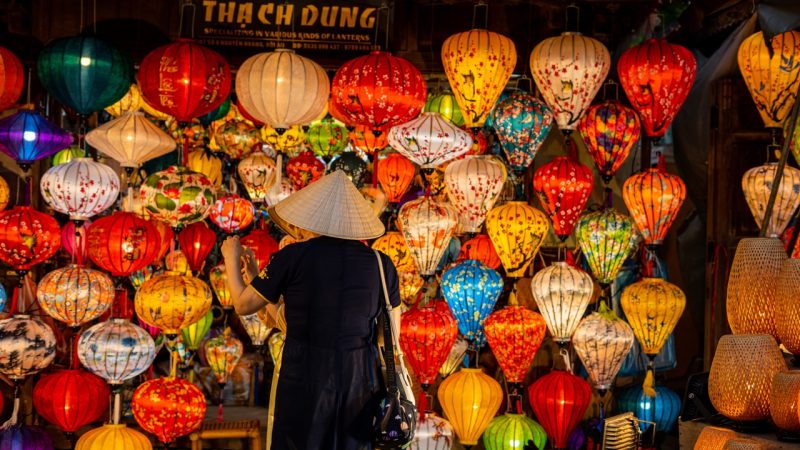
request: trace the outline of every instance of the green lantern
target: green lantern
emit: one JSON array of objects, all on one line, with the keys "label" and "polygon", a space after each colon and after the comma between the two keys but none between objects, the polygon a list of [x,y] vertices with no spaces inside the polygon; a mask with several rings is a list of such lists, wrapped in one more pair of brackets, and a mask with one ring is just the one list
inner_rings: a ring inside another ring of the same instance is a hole
[{"label": "green lantern", "polygon": [[361,188],[366,179],[367,171],[367,163],[355,152],[344,152],[329,165],[328,172],[329,174],[338,170],[342,170],[358,188]]},{"label": "green lantern", "polygon": [[492,420],[483,435],[483,442],[486,450],[516,450],[531,449],[535,448],[541,450],[545,448],[547,437],[545,430],[535,421],[521,414],[515,414],[507,413]]},{"label": "green lantern", "polygon": [[86,115],[113,104],[124,96],[134,81],[133,65],[131,59],[124,53],[104,41],[88,36],[78,36],[55,40],[44,48],[40,53],[37,65],[38,76],[47,91],[55,97],[58,101],[82,115]]},{"label": "green lantern", "polygon": [[209,331],[214,319],[212,311],[210,309],[203,318],[193,324],[181,329],[181,336],[183,344],[185,345],[187,349],[194,352],[198,350],[203,340]]},{"label": "green lantern", "polygon": [[306,134],[306,139],[314,153],[318,156],[323,158],[326,162],[331,160],[335,156],[341,153],[345,149],[349,142],[349,133],[345,125],[332,117],[328,116],[320,120],[315,121],[311,123]]},{"label": "green lantern", "polygon": [[578,219],[575,229],[575,236],[594,276],[601,285],[607,286],[611,284],[617,276],[624,262],[637,247],[640,237],[636,230],[633,219],[612,209],[587,214]]},{"label": "green lantern", "polygon": [[202,125],[207,127],[213,122],[225,118],[229,112],[231,107],[231,101],[229,96],[217,108],[209,113],[199,117],[198,118]]},{"label": "green lantern", "polygon": [[71,146],[67,148],[58,152],[53,156],[53,160],[52,165],[54,166],[66,163],[70,161],[75,158],[81,158],[86,157],[85,153],[82,149],[77,146]]},{"label": "green lantern", "polygon": [[435,94],[429,95],[424,108],[424,112],[436,112],[456,126],[461,127],[465,124],[465,121],[460,108],[453,93],[449,91],[446,91],[439,94]]}]

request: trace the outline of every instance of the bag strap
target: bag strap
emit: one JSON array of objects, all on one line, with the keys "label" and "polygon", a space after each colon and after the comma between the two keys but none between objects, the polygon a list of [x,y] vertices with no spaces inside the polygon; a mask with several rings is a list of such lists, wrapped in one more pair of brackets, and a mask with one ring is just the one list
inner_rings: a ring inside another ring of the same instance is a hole
[{"label": "bag strap", "polygon": [[397,382],[395,362],[394,341],[393,337],[390,311],[391,307],[384,269],[382,260],[378,251],[374,250],[378,263],[383,292],[384,302],[381,307],[384,317],[383,323],[384,333],[384,345],[385,349],[384,362],[386,367],[387,387],[387,391],[392,395],[398,395],[399,393]]}]

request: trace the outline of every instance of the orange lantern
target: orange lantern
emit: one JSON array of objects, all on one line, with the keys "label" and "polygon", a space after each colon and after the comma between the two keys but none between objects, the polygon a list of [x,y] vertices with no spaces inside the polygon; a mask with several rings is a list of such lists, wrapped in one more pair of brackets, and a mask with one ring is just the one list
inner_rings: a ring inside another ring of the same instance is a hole
[{"label": "orange lantern", "polygon": [[129,212],[116,212],[110,215],[95,220],[91,225],[87,233],[87,246],[89,258],[100,267],[110,272],[114,276],[126,276],[145,267],[154,260],[161,248],[161,240],[159,232],[151,221],[144,220]]},{"label": "orange lantern", "polygon": [[641,173],[633,175],[626,180],[623,186],[623,199],[646,244],[652,246],[661,244],[678,213],[686,195],[685,185],[679,176],[667,173],[663,158],[661,157],[658,166]]},{"label": "orange lantern", "polygon": [[200,427],[207,411],[205,398],[201,390],[190,382],[179,378],[165,377],[144,382],[134,392],[131,402],[131,406],[134,417],[139,425],[146,431],[155,435],[162,443],[170,443],[179,437],[187,435]]},{"label": "orange lantern", "polygon": [[61,232],[57,221],[49,215],[39,212],[28,206],[17,206],[12,209],[0,212],[0,260],[20,272],[29,270],[33,266],[50,258],[57,252],[61,244]]},{"label": "orange lantern", "polygon": [[478,260],[487,266],[493,269],[497,269],[501,265],[501,261],[489,236],[485,234],[480,234],[468,240],[462,245],[461,252],[458,258],[459,260],[470,259]]},{"label": "orange lantern", "polygon": [[607,101],[590,107],[578,125],[578,129],[585,145],[595,164],[604,182],[608,184],[614,175],[627,158],[634,145],[638,142],[641,132],[641,128],[638,116],[634,110],[623,105],[618,101]]},{"label": "orange lantern", "polygon": [[377,179],[381,187],[386,194],[389,202],[393,203],[397,203],[408,189],[412,182],[415,174],[415,165],[400,153],[391,153],[382,159],[378,159],[376,163]]},{"label": "orange lantern", "polygon": [[357,125],[349,132],[349,137],[352,145],[357,149],[368,154],[372,154],[389,146],[386,133],[381,133],[377,136],[367,127],[363,125]]},{"label": "orange lantern", "polygon": [[401,231],[422,276],[430,276],[434,274],[441,259],[455,231],[457,224],[457,214],[450,206],[441,203],[427,196],[403,204],[398,214],[398,227]]},{"label": "orange lantern", "polygon": [[77,265],[71,265],[55,270],[46,274],[38,284],[37,295],[40,304],[47,314],[71,327],[77,327],[100,316],[111,307],[115,294],[114,285],[110,277],[102,272]]},{"label": "orange lantern", "polygon": [[398,272],[412,272],[416,271],[415,263],[410,251],[401,233],[396,231],[389,231],[379,238],[372,244],[372,248],[381,252],[389,256]]},{"label": "orange lantern", "polygon": [[544,320],[541,315],[522,306],[512,304],[489,315],[484,322],[485,334],[490,347],[498,361],[508,382],[521,385],[543,340],[547,328]]},{"label": "orange lantern", "polygon": [[296,190],[300,190],[321,177],[325,171],[325,167],[324,163],[314,156],[313,152],[309,151],[305,151],[290,159],[286,164],[286,173],[293,186]]},{"label": "orange lantern", "polygon": [[230,194],[219,198],[212,207],[210,215],[210,220],[226,233],[235,233],[247,227],[253,222],[255,212],[253,204],[247,200],[234,194]]}]

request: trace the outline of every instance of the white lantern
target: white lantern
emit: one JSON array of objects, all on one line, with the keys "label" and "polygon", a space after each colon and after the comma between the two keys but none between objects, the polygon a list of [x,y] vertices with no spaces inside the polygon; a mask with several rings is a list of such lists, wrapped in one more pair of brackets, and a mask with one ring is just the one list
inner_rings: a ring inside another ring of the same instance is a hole
[{"label": "white lantern", "polygon": [[260,319],[258,314],[253,314],[249,315],[239,316],[243,327],[251,339],[252,344],[256,346],[262,346],[267,339],[272,329],[269,327]]},{"label": "white lantern", "polygon": [[14,380],[19,380],[44,369],[52,362],[56,354],[56,338],[49,326],[37,318],[22,314],[18,314],[10,318],[0,321],[0,368],[0,372]]},{"label": "white lantern", "polygon": [[417,422],[417,427],[412,441],[408,447],[408,450],[451,450],[455,441],[453,428],[448,421],[438,416],[434,413],[428,412],[425,417]]},{"label": "white lantern", "polygon": [[330,92],[330,80],[322,67],[309,59],[298,55],[291,49],[278,49],[274,52],[261,53],[247,59],[240,67],[237,73],[235,86],[238,99],[244,109],[256,119],[269,125],[278,130],[285,130],[295,125],[305,125],[319,117],[326,107]]},{"label": "white lantern", "polygon": [[111,158],[119,162],[122,167],[129,168],[136,168],[145,162],[163,155],[175,149],[175,140],[145,117],[143,113],[138,111],[125,113],[118,118],[110,121],[89,132],[86,136],[86,142]]},{"label": "white lantern", "polygon": [[471,156],[462,160],[453,162],[447,166],[444,176],[444,181],[447,187],[448,198],[455,207],[459,214],[459,221],[461,225],[461,231],[469,233],[477,233],[485,220],[487,213],[491,210],[504,186],[507,177],[506,166],[490,156]]},{"label": "white lantern", "polygon": [[155,357],[155,344],[150,335],[143,329],[124,319],[114,318],[108,321],[96,324],[82,333],[78,343],[78,354],[81,364],[94,374],[103,378],[110,384],[117,385],[142,373],[151,365]]},{"label": "white lantern", "polygon": [[582,270],[575,268],[564,262],[557,262],[537,272],[531,280],[532,294],[554,340],[561,345],[568,343],[574,331],[578,325],[592,297],[594,286],[591,276]]},{"label": "white lantern", "polygon": [[469,133],[457,127],[445,119],[439,113],[423,112],[419,117],[403,124],[392,127],[388,133],[388,142],[396,150],[411,161],[417,164],[423,169],[432,169],[448,161],[465,154],[472,147],[473,141]]},{"label": "white lantern", "polygon": [[[794,212],[800,204],[800,170],[787,165],[784,170],[776,196],[771,219],[766,233],[767,237],[778,237],[783,233]],[[777,163],[769,163],[764,165],[752,168],[745,173],[742,179],[742,188],[748,205],[759,227],[762,228],[767,205],[777,168]]]},{"label": "white lantern", "polygon": [[266,202],[268,206],[274,206],[295,192],[295,188],[288,178],[284,178],[272,185],[266,197]]},{"label": "white lantern", "polygon": [[429,276],[434,274],[441,259],[450,242],[451,238],[455,232],[458,221],[456,212],[448,205],[440,203],[427,195],[404,204],[398,214],[398,226],[415,261],[420,275]]},{"label": "white lantern", "polygon": [[48,315],[74,328],[100,316],[110,308],[114,300],[115,293],[114,284],[110,277],[103,272],[78,265],[70,265],[55,270],[46,274],[39,283],[37,291],[37,297],[41,306]]},{"label": "white lantern", "polygon": [[266,154],[262,152],[253,152],[238,163],[237,171],[248,193],[250,200],[254,203],[262,203],[266,201],[270,189],[276,180],[276,162]]},{"label": "white lantern", "polygon": [[613,386],[614,380],[633,345],[635,336],[631,327],[603,304],[600,311],[591,314],[582,320],[572,336],[572,342],[577,354],[589,374],[594,385],[602,397]]},{"label": "white lantern", "polygon": [[118,175],[108,166],[94,161],[90,158],[75,158],[67,163],[54,166],[47,170],[40,180],[40,185],[42,196],[46,203],[56,211],[69,215],[72,220],[86,220],[91,217],[106,210],[114,204],[119,193],[120,183]]}]

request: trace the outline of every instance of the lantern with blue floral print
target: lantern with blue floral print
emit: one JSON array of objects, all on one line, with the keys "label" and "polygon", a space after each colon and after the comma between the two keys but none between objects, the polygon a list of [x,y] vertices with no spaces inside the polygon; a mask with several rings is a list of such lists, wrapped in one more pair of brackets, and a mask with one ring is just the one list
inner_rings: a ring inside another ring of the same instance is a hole
[{"label": "lantern with blue floral print", "polygon": [[469,340],[479,347],[483,345],[485,341],[483,322],[493,309],[503,288],[503,281],[501,275],[496,271],[475,260],[465,260],[455,265],[442,275],[441,288],[446,301],[457,321],[460,333]]}]

